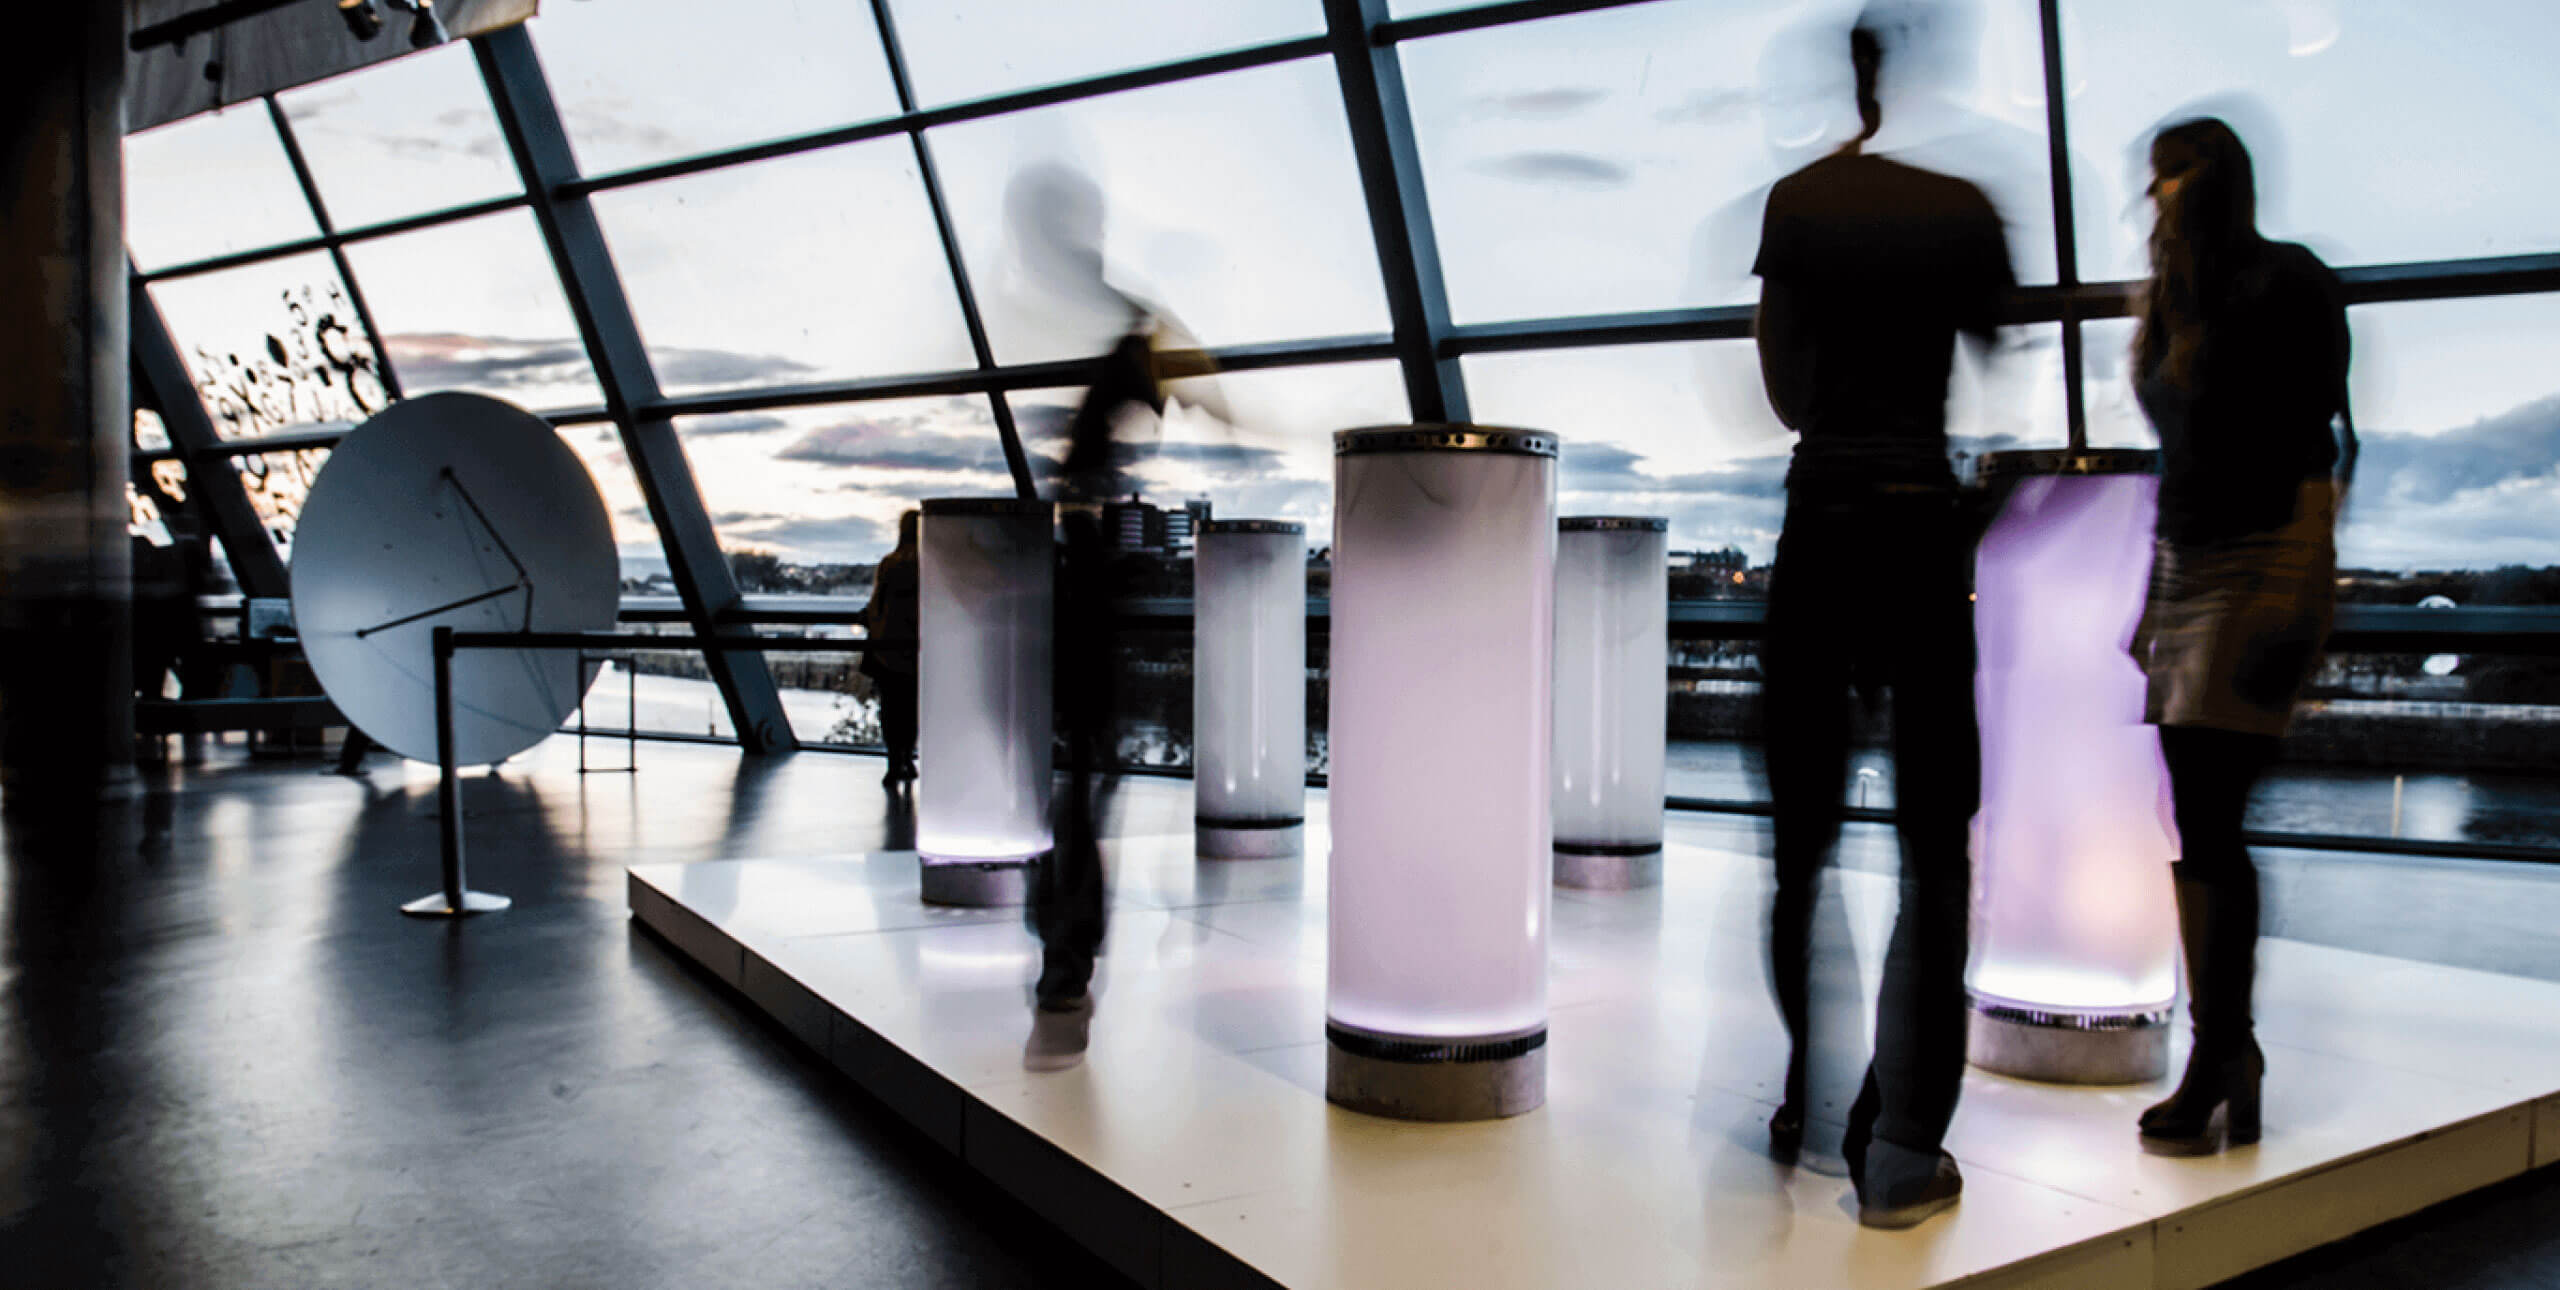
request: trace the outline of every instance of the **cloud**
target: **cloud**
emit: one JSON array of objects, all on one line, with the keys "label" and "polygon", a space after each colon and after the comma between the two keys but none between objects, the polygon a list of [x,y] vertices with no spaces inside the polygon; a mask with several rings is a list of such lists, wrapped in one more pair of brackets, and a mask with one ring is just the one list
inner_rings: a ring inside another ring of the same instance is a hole
[{"label": "cloud", "polygon": [[2399,505],[2442,503],[2460,494],[2531,480],[2549,480],[2560,465],[2560,396],[2551,396],[2456,430],[2432,435],[2370,430],[2362,432],[2358,479],[2363,492],[2378,492]]},{"label": "cloud", "polygon": [[583,346],[575,339],[528,339],[441,332],[385,335],[383,345],[405,390],[410,392],[454,388],[496,392],[547,391],[566,386],[593,388],[594,378]]},{"label": "cloud", "polygon": [[[475,389],[498,393],[533,392],[555,396],[564,388],[594,398],[595,378],[582,343],[574,338],[521,338],[454,332],[386,334],[383,344],[405,390],[412,392],[450,388]],[[810,366],[782,357],[721,350],[659,347],[649,352],[660,382],[669,387],[726,387],[779,384],[814,371]]]},{"label": "cloud", "polygon": [[1666,124],[1689,125],[1719,125],[1741,121],[1752,111],[1753,95],[1742,89],[1727,87],[1704,90],[1692,95],[1679,104],[1657,111],[1655,119]]},{"label": "cloud", "polygon": [[1482,96],[1477,101],[1479,107],[1497,115],[1537,119],[1555,119],[1575,114],[1606,97],[1608,91],[1587,87],[1556,87]]},{"label": "cloud", "polygon": [[1175,441],[1137,447],[1132,454],[1137,460],[1156,459],[1167,463],[1190,466],[1212,474],[1256,476],[1282,469],[1285,463],[1283,453],[1269,447],[1231,442]]},{"label": "cloud", "polygon": [[933,473],[977,473],[992,467],[1002,470],[1002,446],[991,427],[981,436],[908,428],[891,420],[854,422],[813,429],[775,455],[779,459],[820,465],[862,467],[876,470]]},{"label": "cloud", "polygon": [[638,108],[626,98],[597,98],[564,105],[563,116],[571,134],[588,150],[617,153],[628,152],[662,156],[698,150],[687,145],[686,139],[665,128],[638,120]]},{"label": "cloud", "polygon": [[807,376],[817,370],[808,364],[775,355],[745,353],[736,351],[652,346],[648,353],[661,385],[670,388],[738,387],[787,383],[790,378]]},{"label": "cloud", "polygon": [[698,416],[685,419],[681,428],[686,437],[702,437],[751,433],[788,428],[789,423],[781,417],[767,413],[749,412]]},{"label": "cloud", "polygon": [[1625,187],[1631,180],[1632,172],[1622,164],[1590,153],[1559,151],[1524,151],[1479,160],[1473,167],[1481,173],[1532,184],[1555,185],[1599,191]]},{"label": "cloud", "polygon": [[786,560],[801,563],[846,563],[875,558],[894,542],[893,526],[862,516],[794,517],[764,513],[729,512],[714,518],[725,548],[752,547],[771,550]]},{"label": "cloud", "polygon": [[1783,498],[1788,457],[1781,455],[1739,457],[1716,469],[1665,475],[1651,473],[1642,468],[1647,458],[1628,449],[1608,443],[1568,442],[1561,449],[1558,477],[1560,494],[1585,496],[1632,495],[1651,497],[1692,497],[1765,501]]}]

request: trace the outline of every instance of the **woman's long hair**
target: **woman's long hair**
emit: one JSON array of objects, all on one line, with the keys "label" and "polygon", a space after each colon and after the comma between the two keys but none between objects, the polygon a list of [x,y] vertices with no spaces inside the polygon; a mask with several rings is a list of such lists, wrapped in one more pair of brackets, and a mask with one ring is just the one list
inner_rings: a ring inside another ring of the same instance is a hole
[{"label": "woman's long hair", "polygon": [[2251,156],[2233,129],[2217,118],[2203,117],[2178,123],[2160,131],[2150,149],[2153,178],[2150,189],[2157,215],[2149,241],[2152,274],[2135,303],[2138,325],[2132,351],[2136,373],[2158,371],[2174,384],[2189,385],[2203,332],[2229,294],[2241,264],[2261,243],[2256,227],[2256,183]]}]

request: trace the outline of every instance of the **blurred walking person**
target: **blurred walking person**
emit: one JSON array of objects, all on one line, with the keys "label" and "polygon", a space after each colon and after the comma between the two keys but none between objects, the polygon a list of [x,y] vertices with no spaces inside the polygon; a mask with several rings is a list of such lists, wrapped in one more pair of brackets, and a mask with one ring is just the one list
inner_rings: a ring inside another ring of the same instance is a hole
[{"label": "blurred walking person", "polygon": [[892,791],[917,779],[916,751],[918,735],[918,665],[920,640],[919,512],[910,509],[900,516],[897,545],[875,568],[873,593],[861,614],[868,644],[858,669],[871,680],[877,702],[887,765],[881,782]]},{"label": "blurred walking person", "polygon": [[1993,205],[1974,184],[1869,154],[1865,146],[1884,123],[1876,86],[1893,46],[1929,10],[1908,1],[1870,4],[1848,36],[1862,133],[1838,151],[1791,174],[1770,193],[1755,270],[1764,282],[1754,329],[1771,406],[1799,439],[1787,478],[1788,503],[1772,577],[1762,658],[1775,876],[1767,939],[1772,990],[1791,1042],[1782,1106],[1770,1123],[1773,1150],[1790,1158],[1800,1145],[1807,1112],[1811,927],[1821,870],[1836,845],[1845,813],[1852,693],[1891,694],[1902,892],[1878,1002],[1875,1051],[1841,1146],[1867,1226],[1907,1228],[1956,1203],[1963,1180],[1941,1144],[1957,1103],[1964,1059],[1970,820],[1978,804],[1980,776],[1970,582],[1974,530],[1948,460],[1945,401],[1958,336],[1989,346],[2013,283],[2005,232]]},{"label": "blurred walking person", "polygon": [[2162,463],[2152,587],[2131,650],[2148,674],[2147,719],[2158,725],[2182,852],[2174,871],[2194,1043],[2176,1094],[2140,1116],[2146,1143],[2170,1153],[2203,1153],[2259,1140],[2263,1056],[2254,1038],[2251,1004],[2260,903],[2259,879],[2241,831],[2252,787],[2275,758],[2295,702],[2314,670],[2334,613],[2336,571],[2334,523],[2357,450],[2346,394],[2350,346],[2341,282],[2304,246],[2267,240],[2257,232],[2255,168],[2242,141],[2221,119],[2197,118],[2163,129],[2151,144],[2152,276],[2141,295],[2132,358],[2137,399],[2160,435]]}]

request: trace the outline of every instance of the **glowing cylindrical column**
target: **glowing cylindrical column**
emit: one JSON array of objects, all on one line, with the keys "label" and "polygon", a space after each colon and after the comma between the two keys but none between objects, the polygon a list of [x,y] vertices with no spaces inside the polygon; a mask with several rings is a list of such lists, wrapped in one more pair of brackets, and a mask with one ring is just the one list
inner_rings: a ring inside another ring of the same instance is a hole
[{"label": "glowing cylindrical column", "polygon": [[1025,896],[1026,866],[1051,848],[1054,513],[1048,502],[973,498],[924,501],[920,535],[919,776],[916,825],[925,901],[959,905],[1019,904]]},{"label": "glowing cylindrical column", "polygon": [[2007,494],[1978,552],[1975,582],[1984,794],[1976,820],[1972,1059],[1989,1070],[2056,1082],[2127,1083],[2153,1079],[2166,1068],[2169,1017],[2176,989],[2176,917],[2169,863],[2177,855],[2156,732],[2143,722],[2145,678],[2126,650],[2146,593],[2157,489],[2148,452],[1989,453],[1982,464],[1985,481]]},{"label": "glowing cylindrical column", "polygon": [[1331,608],[1328,1098],[1351,1109],[1415,1119],[1479,1119],[1528,1111],[1544,1101],[1551,783],[1556,439],[1544,433],[1463,425],[1351,430],[1336,435],[1336,506]]},{"label": "glowing cylindrical column", "polygon": [[1302,847],[1306,770],[1306,562],[1303,524],[1273,520],[1212,520],[1196,535],[1194,684],[1195,820],[1199,855],[1239,858],[1297,855]]},{"label": "glowing cylindrical column", "polygon": [[1667,712],[1667,520],[1659,517],[1572,517],[1560,521],[1556,560],[1555,631],[1554,880],[1560,886],[1594,889],[1626,889],[1659,884],[1661,875]]}]

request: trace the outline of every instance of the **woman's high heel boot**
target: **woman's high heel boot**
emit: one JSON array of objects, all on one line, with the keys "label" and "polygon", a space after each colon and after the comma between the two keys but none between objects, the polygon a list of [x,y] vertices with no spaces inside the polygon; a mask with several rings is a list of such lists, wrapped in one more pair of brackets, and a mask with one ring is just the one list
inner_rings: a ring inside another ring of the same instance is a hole
[{"label": "woman's high heel boot", "polygon": [[2260,897],[2254,880],[2223,884],[2195,880],[2183,862],[2177,868],[2176,894],[2188,980],[2194,1041],[2185,1072],[2174,1095],[2142,1113],[2139,1129],[2146,1145],[2165,1154],[2203,1154],[2259,1141],[2262,1130],[2261,1103],[2264,1057],[2255,1040],[2251,1009]]}]

